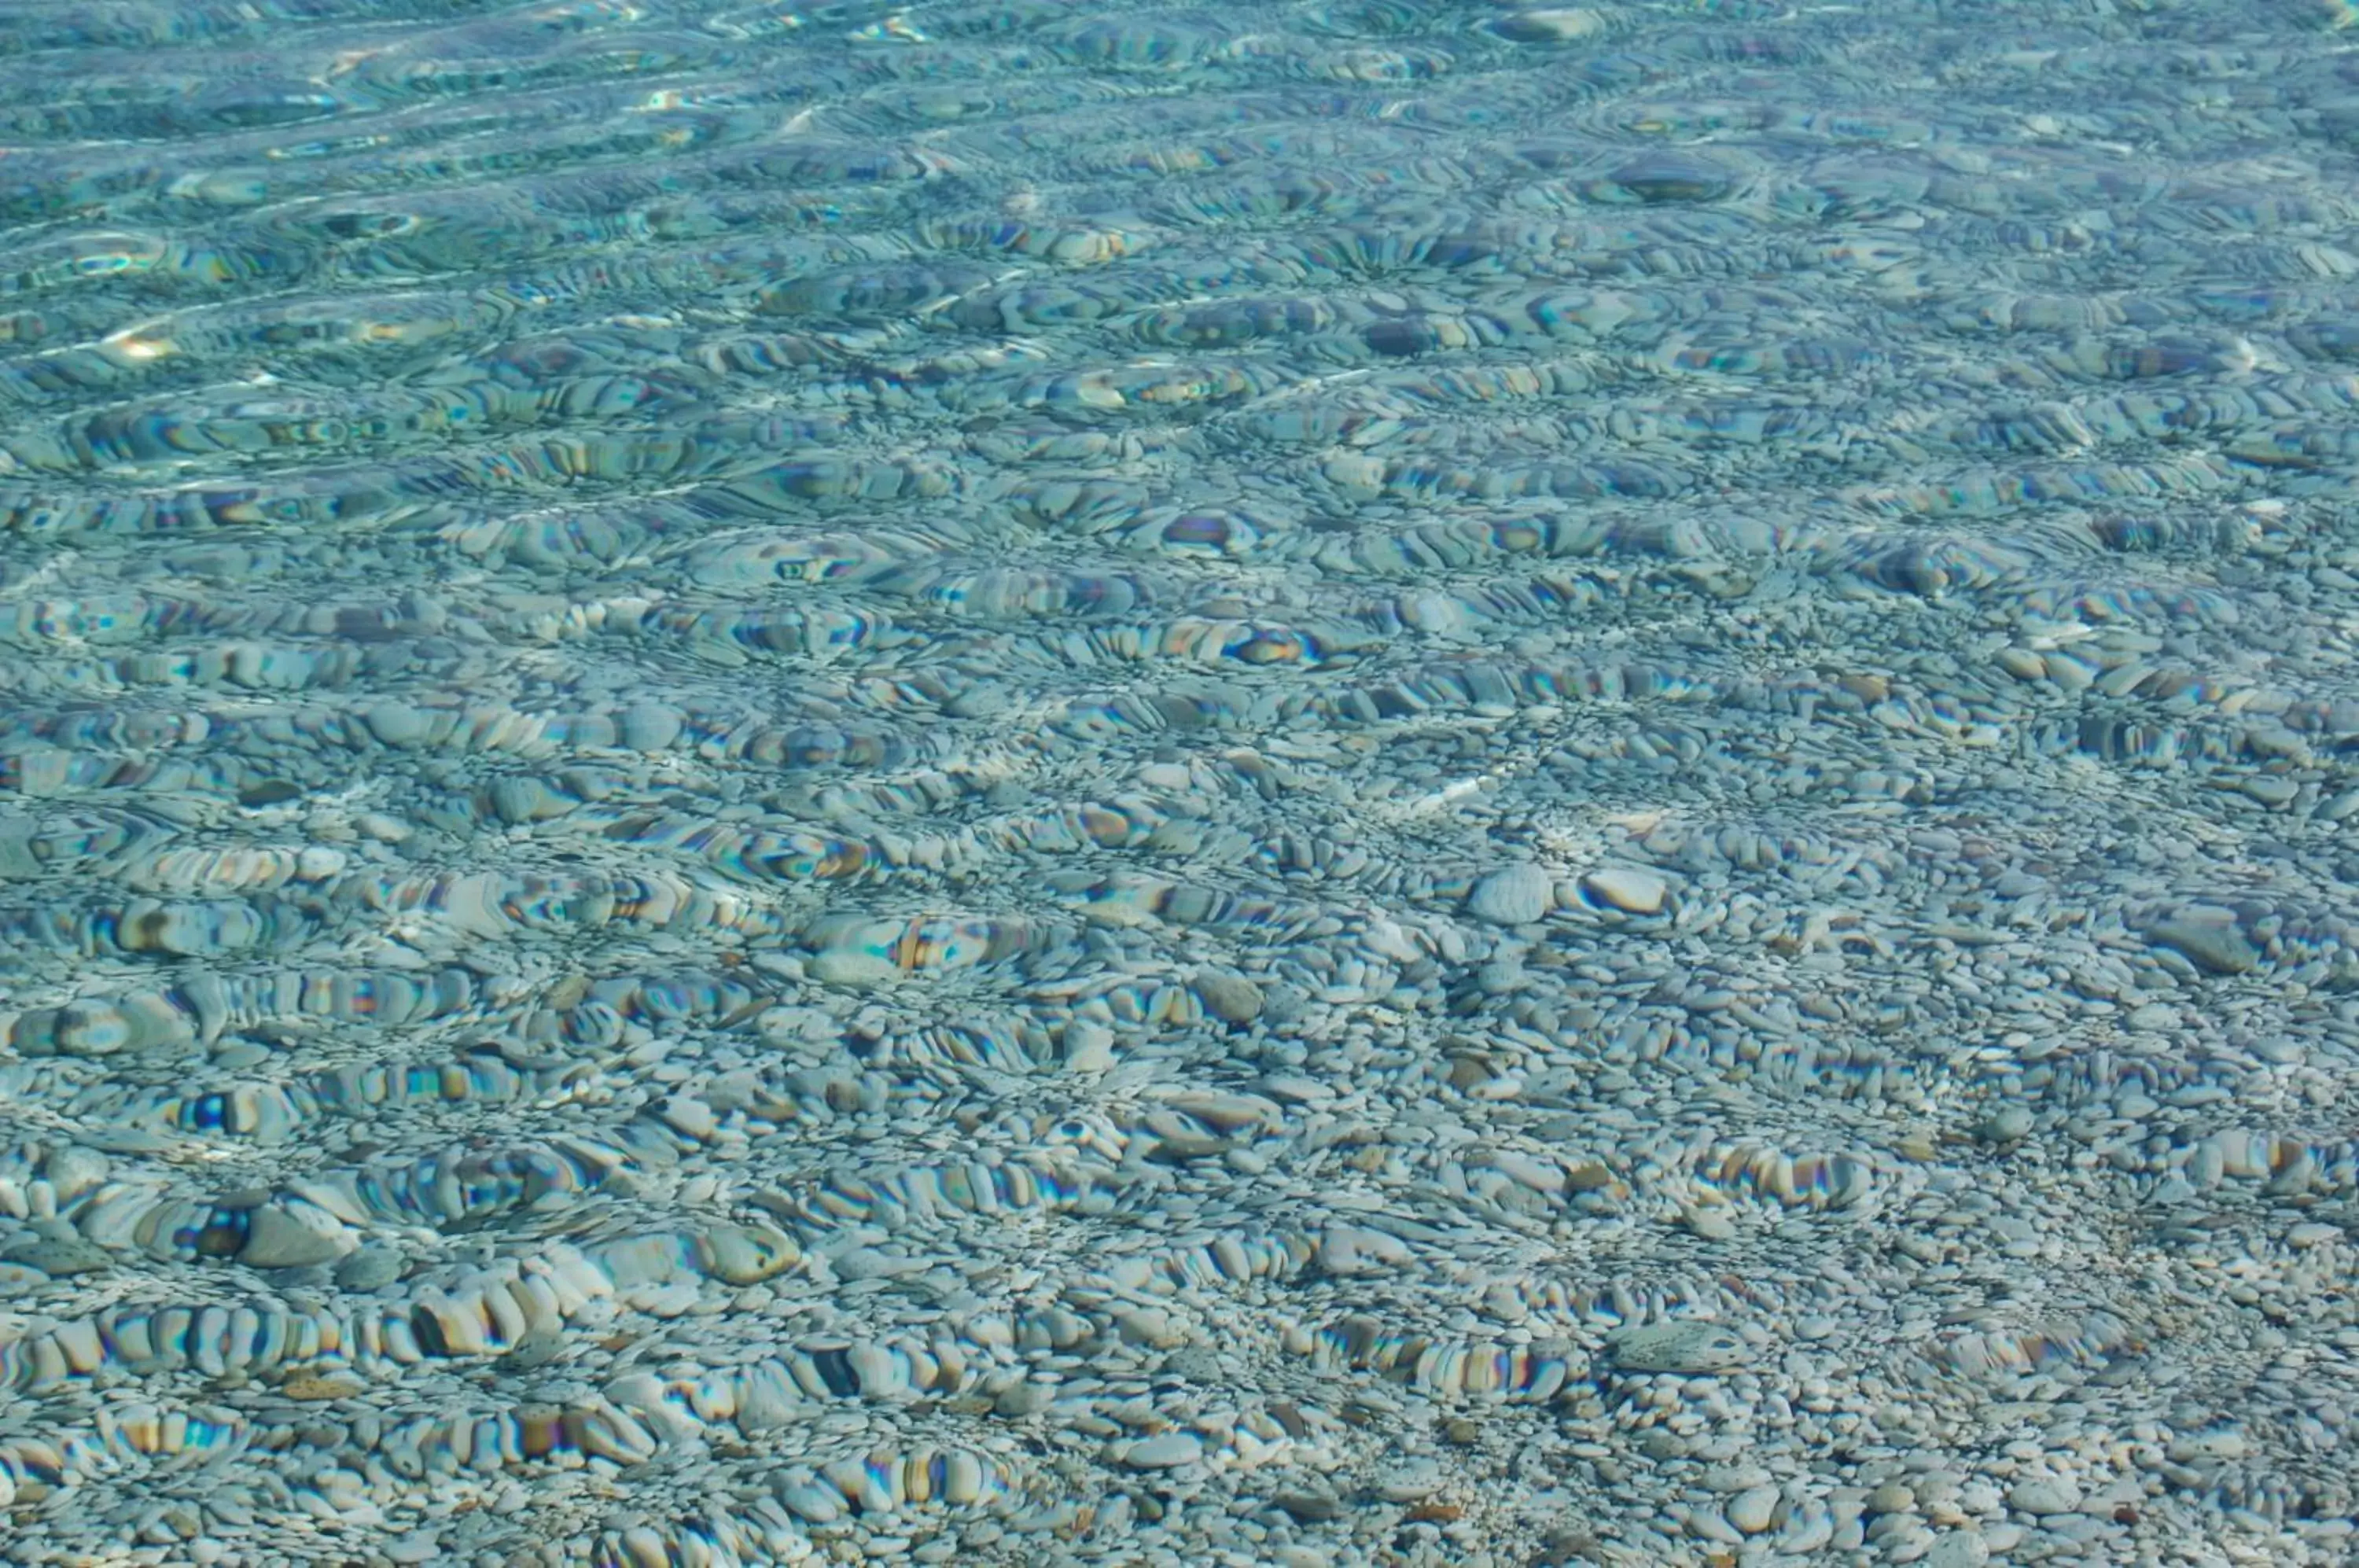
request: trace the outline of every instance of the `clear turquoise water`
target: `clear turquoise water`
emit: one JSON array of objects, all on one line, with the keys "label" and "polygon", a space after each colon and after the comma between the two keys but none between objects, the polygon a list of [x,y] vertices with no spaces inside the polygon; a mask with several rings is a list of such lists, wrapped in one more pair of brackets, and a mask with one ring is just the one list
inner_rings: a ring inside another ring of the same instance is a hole
[{"label": "clear turquoise water", "polygon": [[[1946,1562],[2349,1562],[2354,1126],[2359,430],[2359,62],[2334,5],[1334,5],[10,4],[0,5],[0,1401],[6,1562],[1867,1563],[1923,1533]],[[1897,1527],[1858,1498],[1937,1471]],[[2074,1506],[2014,1492],[2058,1471]]]}]

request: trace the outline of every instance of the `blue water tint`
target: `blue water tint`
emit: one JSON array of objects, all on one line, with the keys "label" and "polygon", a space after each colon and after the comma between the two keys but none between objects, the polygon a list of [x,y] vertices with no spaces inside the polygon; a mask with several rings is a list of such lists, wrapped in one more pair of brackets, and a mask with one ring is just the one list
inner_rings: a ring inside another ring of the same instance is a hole
[{"label": "blue water tint", "polygon": [[2343,0],[1804,5],[1746,0],[1282,0],[1257,5],[1034,0],[0,0],[0,1562],[1408,1564],[2354,1561],[2359,1103],[2359,63]]}]

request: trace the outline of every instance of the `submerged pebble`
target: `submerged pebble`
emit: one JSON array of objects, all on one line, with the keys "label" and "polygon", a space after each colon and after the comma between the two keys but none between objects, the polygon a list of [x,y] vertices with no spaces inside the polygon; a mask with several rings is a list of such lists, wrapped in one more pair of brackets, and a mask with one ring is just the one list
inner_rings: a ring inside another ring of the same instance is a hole
[{"label": "submerged pebble", "polygon": [[9,10],[0,429],[0,1559],[16,1563],[1283,1564],[2249,1563],[2344,1568],[2354,1560],[2359,1206],[2359,786],[2353,67],[2329,7],[2071,6],[1546,5],[540,5],[111,2]]},{"label": "submerged pebble", "polygon": [[1554,882],[1543,869],[1532,864],[1518,864],[1489,873],[1475,884],[1468,901],[1469,911],[1479,919],[1498,925],[1517,926],[1540,920],[1553,906]]}]

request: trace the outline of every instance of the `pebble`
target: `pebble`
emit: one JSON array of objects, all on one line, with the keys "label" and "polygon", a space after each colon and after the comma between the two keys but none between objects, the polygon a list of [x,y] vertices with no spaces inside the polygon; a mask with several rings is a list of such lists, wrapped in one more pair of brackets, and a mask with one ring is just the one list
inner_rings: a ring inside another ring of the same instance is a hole
[{"label": "pebble", "polygon": [[1151,1470],[1169,1469],[1194,1464],[1202,1458],[1203,1443],[1195,1433],[1175,1431],[1135,1442],[1122,1450],[1122,1462],[1132,1469]]},{"label": "pebble", "polygon": [[1261,988],[1250,979],[1227,970],[1206,969],[1196,972],[1192,983],[1207,1014],[1235,1029],[1252,1024],[1260,1015],[1265,1002]]},{"label": "pebble", "polygon": [[1413,1461],[1388,1468],[1375,1482],[1375,1490],[1384,1499],[1397,1503],[1414,1503],[1433,1496],[1444,1485],[1446,1477],[1441,1466],[1432,1461]]},{"label": "pebble", "polygon": [[240,1261],[255,1268],[297,1268],[334,1262],[353,1249],[356,1244],[351,1234],[328,1215],[306,1205],[301,1212],[293,1212],[273,1203],[249,1212],[246,1241],[238,1255]]},{"label": "pebble", "polygon": [[1522,43],[1569,43],[1603,33],[1605,22],[1599,12],[1580,8],[1546,8],[1514,12],[1494,24],[1502,36]]},{"label": "pebble", "polygon": [[1607,1349],[1615,1366],[1630,1372],[1707,1374],[1723,1372],[1744,1365],[1751,1356],[1742,1339],[1723,1324],[1701,1322],[1677,1322],[1620,1328],[1607,1337]]},{"label": "pebble", "polygon": [[1097,1024],[1077,1021],[1067,1026],[1063,1041],[1065,1065],[1071,1072],[1094,1074],[1107,1072],[1116,1063],[1115,1037],[1111,1029]]},{"label": "pebble", "polygon": [[1501,926],[1523,926],[1540,921],[1554,907],[1554,880],[1538,866],[1522,862],[1492,871],[1474,884],[1468,899],[1468,910],[1478,919]]},{"label": "pebble", "polygon": [[2007,1490],[2007,1504],[2016,1510],[2038,1517],[2045,1517],[2072,1513],[2080,1508],[2082,1495],[2078,1486],[2064,1478],[2036,1478],[2017,1483]]},{"label": "pebble", "polygon": [[114,1258],[103,1249],[71,1236],[24,1240],[8,1246],[1,1255],[10,1263],[36,1270],[55,1279],[106,1271],[114,1267]]},{"label": "pebble", "polygon": [[1919,1562],[1919,1568],[1981,1568],[1991,1560],[1991,1549],[1980,1533],[1968,1530],[1958,1530],[1940,1534]]},{"label": "pebble", "polygon": [[334,1280],[342,1289],[355,1292],[371,1292],[394,1283],[403,1277],[407,1266],[400,1253],[390,1247],[372,1243],[364,1245],[340,1260],[335,1267]]},{"label": "pebble", "polygon": [[1875,1488],[1866,1500],[1869,1508],[1880,1513],[1900,1513],[1914,1510],[1917,1506],[1917,1497],[1909,1486],[1897,1482],[1886,1482]]},{"label": "pebble", "polygon": [[2260,962],[2260,953],[2242,931],[2233,911],[2212,906],[2197,905],[2186,908],[2147,928],[2148,942],[2176,951],[2205,973],[2216,975],[2235,975],[2249,972]]},{"label": "pebble", "polygon": [[2033,1114],[2028,1107],[2018,1105],[2004,1105],[1995,1108],[1974,1126],[1973,1136],[1985,1144],[2003,1145],[2019,1141],[2029,1134],[2034,1125]]},{"label": "pebble", "polygon": [[1731,1498],[1725,1508],[1725,1517],[1730,1524],[1745,1535],[1758,1535],[1771,1528],[1781,1495],[1777,1487],[1770,1485],[1762,1485],[1748,1489]]},{"label": "pebble", "polygon": [[1593,905],[1606,906],[1632,915],[1649,916],[1660,913],[1670,893],[1668,880],[1653,872],[1635,867],[1603,867],[1582,875],[1580,885],[1584,894]]}]

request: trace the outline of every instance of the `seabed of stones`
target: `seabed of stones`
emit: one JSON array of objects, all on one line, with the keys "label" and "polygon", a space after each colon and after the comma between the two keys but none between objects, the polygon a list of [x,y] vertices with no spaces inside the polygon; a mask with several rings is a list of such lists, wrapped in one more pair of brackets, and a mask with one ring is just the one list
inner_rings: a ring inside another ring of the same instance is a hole
[{"label": "seabed of stones", "polygon": [[[2044,55],[1969,16],[1330,5],[1218,16],[1008,4],[796,14],[647,2],[508,13],[86,7],[16,18],[14,249],[0,453],[0,1561],[47,1563],[1616,1565],[2350,1564],[2359,1498],[2359,715],[2352,93],[2326,6],[2271,8],[2231,50],[2216,6],[2073,11]],[[155,93],[49,93],[117,62]],[[325,142],[315,114],[405,130]],[[495,156],[466,114],[514,114]]]}]

